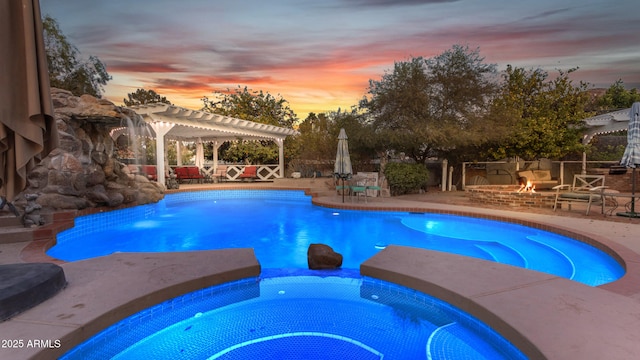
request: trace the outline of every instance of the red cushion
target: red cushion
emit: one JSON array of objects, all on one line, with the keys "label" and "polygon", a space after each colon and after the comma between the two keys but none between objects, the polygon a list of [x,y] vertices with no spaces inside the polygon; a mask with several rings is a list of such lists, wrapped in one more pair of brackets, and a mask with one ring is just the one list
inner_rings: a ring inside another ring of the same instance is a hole
[{"label": "red cushion", "polygon": [[200,168],[194,167],[188,167],[187,169],[187,173],[190,178],[201,178],[204,177],[200,174],[199,169]]},{"label": "red cushion", "polygon": [[244,171],[240,176],[240,178],[255,177],[257,177],[257,167],[253,166],[248,166],[246,167],[245,167]]},{"label": "red cushion", "polygon": [[143,172],[147,177],[148,179],[153,180],[157,180],[157,171],[155,166],[151,165],[145,165],[141,167]]},{"label": "red cushion", "polygon": [[146,165],[143,167],[143,171],[148,175],[157,175],[156,167],[152,165]]},{"label": "red cushion", "polygon": [[178,179],[187,178],[188,176],[187,168],[181,167],[176,167],[174,170],[176,175]]}]

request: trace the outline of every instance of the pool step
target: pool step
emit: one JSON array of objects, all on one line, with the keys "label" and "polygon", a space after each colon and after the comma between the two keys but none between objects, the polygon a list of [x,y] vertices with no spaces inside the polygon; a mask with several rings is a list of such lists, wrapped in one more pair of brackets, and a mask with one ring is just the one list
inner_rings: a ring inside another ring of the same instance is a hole
[{"label": "pool step", "polygon": [[19,242],[27,242],[33,240],[33,235],[32,237],[33,230],[28,228],[24,227],[21,222],[21,218],[17,217],[13,215],[2,215],[0,218],[0,244],[14,243]]},{"label": "pool step", "polygon": [[21,222],[21,218],[14,215],[9,215],[7,212],[7,215],[0,215],[0,227],[21,226],[22,226]]},{"label": "pool step", "polygon": [[36,241],[41,240],[54,239],[56,234],[61,231],[73,227],[74,223],[74,212],[67,211],[63,211],[52,214],[44,214],[45,225],[33,228],[25,228],[22,223],[20,218],[10,215],[0,215],[0,244]]}]

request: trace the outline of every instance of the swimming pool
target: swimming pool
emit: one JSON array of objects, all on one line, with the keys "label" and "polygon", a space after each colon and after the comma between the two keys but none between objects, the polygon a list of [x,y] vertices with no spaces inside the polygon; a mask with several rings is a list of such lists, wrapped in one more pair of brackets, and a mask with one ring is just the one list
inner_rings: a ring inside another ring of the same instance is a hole
[{"label": "swimming pool", "polygon": [[267,270],[268,275],[233,282],[205,289],[167,301],[121,321],[66,354],[62,359],[179,359],[402,359],[526,359],[523,354],[497,333],[474,318],[452,306],[428,295],[397,285],[348,272],[332,273],[323,277],[300,274],[289,276]]},{"label": "swimming pool", "polygon": [[338,210],[314,206],[303,191],[263,190],[218,190],[170,194],[158,203],[76,218],[76,227],[57,234],[57,245],[48,250],[47,255],[64,260],[72,261],[106,255],[116,252],[182,251],[244,247],[253,247],[262,268],[307,268],[307,249],[310,243],[325,243],[343,255],[343,268],[354,269],[389,244],[410,246],[471,256],[553,274],[594,286],[617,280],[625,273],[623,267],[610,256],[595,247],[554,233],[515,224],[451,215],[419,213],[372,211]]}]

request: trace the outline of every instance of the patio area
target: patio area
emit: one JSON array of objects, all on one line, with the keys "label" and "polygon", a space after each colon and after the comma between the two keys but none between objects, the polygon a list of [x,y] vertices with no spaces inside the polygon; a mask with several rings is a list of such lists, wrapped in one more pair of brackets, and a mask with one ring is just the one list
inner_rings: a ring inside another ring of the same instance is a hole
[{"label": "patio area", "polygon": [[[510,221],[558,232],[589,242],[596,241],[615,251],[626,263],[627,273],[621,280],[597,288],[593,288],[564,279],[509,266],[430,251],[407,250],[401,247],[391,247],[370,259],[361,268],[362,274],[391,281],[439,296],[472,313],[493,327],[512,336],[511,340],[530,355],[556,359],[627,359],[632,354],[640,353],[640,326],[636,320],[640,315],[640,219],[605,216],[594,210],[589,215],[577,204],[572,211],[541,208],[502,209],[498,206],[482,205],[471,202],[464,192],[429,191],[425,193],[395,197],[370,197],[367,202],[348,199],[344,204],[332,186],[331,178],[310,179],[278,179],[272,182],[205,184],[182,184],[178,191],[193,191],[211,189],[303,189],[313,196],[313,204],[335,208],[447,213]],[[0,349],[0,357],[19,359],[45,359],[58,356],[67,349],[89,337],[102,326],[185,291],[258,274],[260,270],[259,260],[250,251],[240,250],[230,256],[216,252],[180,253],[165,256],[161,254],[117,254],[90,260],[67,263],[57,261],[64,269],[69,284],[62,292],[34,308],[0,324],[0,331],[5,339],[42,339],[61,340],[62,348],[26,348]],[[0,263],[51,261],[44,252],[50,241],[34,241],[0,244]],[[232,259],[215,266],[209,261],[196,260],[199,256]]]}]

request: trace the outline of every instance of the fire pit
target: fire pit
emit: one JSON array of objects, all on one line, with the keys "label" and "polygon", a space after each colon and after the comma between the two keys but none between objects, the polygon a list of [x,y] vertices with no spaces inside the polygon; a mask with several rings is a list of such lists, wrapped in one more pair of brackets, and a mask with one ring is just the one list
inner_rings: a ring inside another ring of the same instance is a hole
[{"label": "fire pit", "polygon": [[471,185],[465,187],[465,191],[469,199],[473,202],[488,205],[493,205],[505,207],[546,208],[553,208],[555,197],[555,192],[551,191],[538,192],[534,190],[534,187],[528,187],[525,185]]}]

